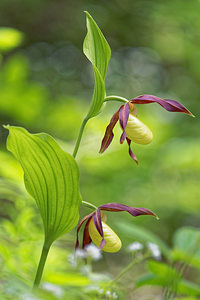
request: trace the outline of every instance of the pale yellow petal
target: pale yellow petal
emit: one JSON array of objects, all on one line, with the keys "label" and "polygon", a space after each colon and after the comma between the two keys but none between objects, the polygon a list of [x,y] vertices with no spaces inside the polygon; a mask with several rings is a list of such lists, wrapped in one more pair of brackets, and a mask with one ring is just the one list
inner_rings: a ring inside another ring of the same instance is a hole
[{"label": "pale yellow petal", "polygon": [[[102,250],[106,252],[118,252],[120,249],[122,245],[121,241],[117,235],[106,223],[102,222],[102,225],[104,234],[104,238],[106,242],[106,243],[103,249]],[[89,224],[89,233],[92,240],[95,245],[99,247],[101,243],[102,239],[94,224],[93,220],[92,218]]]},{"label": "pale yellow petal", "polygon": [[132,141],[139,144],[144,144],[142,145],[148,144],[152,141],[153,137],[153,135],[151,131],[144,123],[140,121],[137,117],[130,113],[129,116],[129,117],[125,131],[127,135],[128,138]]}]

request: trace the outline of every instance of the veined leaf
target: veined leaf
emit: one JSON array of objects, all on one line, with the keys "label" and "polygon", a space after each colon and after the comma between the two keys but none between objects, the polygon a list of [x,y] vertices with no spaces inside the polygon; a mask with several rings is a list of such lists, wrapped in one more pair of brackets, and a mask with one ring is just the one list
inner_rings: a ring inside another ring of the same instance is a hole
[{"label": "veined leaf", "polygon": [[97,25],[91,16],[88,12],[86,12],[87,18],[87,29],[88,31],[84,41],[83,47],[83,51],[86,56],[92,64],[94,70],[95,82],[95,88],[94,92],[91,106],[89,112],[87,116],[88,119],[93,117],[97,115],[102,107],[105,95],[105,83],[104,83],[108,65],[111,55],[111,51],[109,46],[105,38]]},{"label": "veined leaf", "polygon": [[105,78],[109,61],[111,56],[111,49],[101,31],[98,26],[94,20],[88,12],[86,12],[87,18],[87,29],[88,31],[84,41],[83,47],[83,51],[86,56],[90,61],[99,71],[101,75],[103,80],[105,80]]},{"label": "veined leaf", "polygon": [[103,104],[103,102],[105,95],[105,87],[104,82],[97,68],[93,65],[95,80],[95,84],[93,96],[92,102],[87,116],[88,119],[93,117],[97,115],[100,111]]},{"label": "veined leaf", "polygon": [[36,202],[43,220],[45,232],[46,242],[51,243],[57,238],[72,229],[78,223],[80,201],[81,201],[79,190],[79,173],[77,164],[72,156],[64,152],[50,135],[44,133],[36,134],[31,134],[23,128],[10,126],[5,126],[9,131],[9,136],[7,142],[7,149],[12,152],[21,165],[24,171],[24,180],[26,188],[30,195],[34,198]]}]

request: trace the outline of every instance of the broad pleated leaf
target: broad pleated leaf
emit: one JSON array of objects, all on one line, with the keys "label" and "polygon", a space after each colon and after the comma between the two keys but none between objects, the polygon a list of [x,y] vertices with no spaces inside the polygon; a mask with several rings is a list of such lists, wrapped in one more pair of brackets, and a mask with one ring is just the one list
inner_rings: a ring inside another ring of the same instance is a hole
[{"label": "broad pleated leaf", "polygon": [[94,70],[95,82],[95,87],[91,106],[89,112],[87,116],[88,119],[97,115],[102,107],[105,94],[105,85],[104,83],[108,65],[111,55],[111,51],[109,46],[105,38],[97,25],[91,16],[88,12],[86,12],[87,18],[87,29],[88,31],[84,41],[83,47],[83,51],[86,56],[92,64]]},{"label": "broad pleated leaf", "polygon": [[7,149],[12,152],[21,165],[24,171],[24,180],[26,188],[30,195],[34,198],[36,202],[43,220],[45,232],[45,237],[47,242],[51,243],[57,238],[72,229],[77,224],[79,216],[79,208],[81,200],[79,190],[79,173],[77,164],[73,157],[62,150],[53,138],[49,135],[44,133],[36,134],[31,134],[23,128],[10,126],[5,126],[10,132],[7,142]]}]

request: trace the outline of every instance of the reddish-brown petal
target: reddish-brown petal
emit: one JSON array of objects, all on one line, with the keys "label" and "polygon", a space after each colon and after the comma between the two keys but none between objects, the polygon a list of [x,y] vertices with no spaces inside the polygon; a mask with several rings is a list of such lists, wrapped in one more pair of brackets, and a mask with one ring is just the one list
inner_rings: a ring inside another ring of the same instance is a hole
[{"label": "reddish-brown petal", "polygon": [[79,231],[83,224],[86,220],[90,220],[92,217],[94,213],[94,212],[86,216],[82,219],[78,225],[77,230],[77,238],[75,246],[75,248],[76,250],[79,246],[79,240],[78,235]]},{"label": "reddish-brown petal", "polygon": [[168,111],[173,112],[180,112],[185,113],[189,115],[193,116],[191,112],[180,103],[174,100],[166,99],[162,99],[152,95],[142,95],[130,100],[131,103],[140,104],[146,104],[153,103],[155,102],[159,104]]},{"label": "reddish-brown petal", "polygon": [[102,240],[99,248],[101,249],[105,246],[106,242],[104,238],[104,234],[102,224],[101,217],[101,213],[99,208],[98,208],[93,216],[93,218],[94,224],[97,230],[102,238]]},{"label": "reddish-brown petal", "polygon": [[138,160],[136,156],[131,149],[131,140],[128,138],[126,138],[129,148],[129,154],[132,159],[138,164]]},{"label": "reddish-brown petal", "polygon": [[100,210],[116,212],[125,211],[129,213],[134,217],[142,215],[149,215],[153,216],[157,218],[157,216],[151,211],[145,208],[136,208],[132,207],[117,203],[109,203],[99,206],[99,208]]},{"label": "reddish-brown petal", "polygon": [[89,228],[88,230],[89,224],[89,223],[91,220],[91,218],[89,218],[85,226],[83,236],[83,240],[82,247],[83,249],[92,242],[91,238],[89,234]]},{"label": "reddish-brown petal", "polygon": [[112,141],[113,137],[114,137],[113,128],[114,128],[116,124],[119,119],[119,112],[122,106],[121,106],[119,110],[113,115],[108,126],[107,126],[105,134],[102,141],[101,147],[99,153],[103,153],[108,147]]},{"label": "reddish-brown petal", "polygon": [[122,128],[123,132],[120,139],[120,143],[122,144],[126,138],[126,133],[125,131],[127,124],[129,116],[129,103],[126,103],[125,105],[120,108],[119,113],[119,121]]}]

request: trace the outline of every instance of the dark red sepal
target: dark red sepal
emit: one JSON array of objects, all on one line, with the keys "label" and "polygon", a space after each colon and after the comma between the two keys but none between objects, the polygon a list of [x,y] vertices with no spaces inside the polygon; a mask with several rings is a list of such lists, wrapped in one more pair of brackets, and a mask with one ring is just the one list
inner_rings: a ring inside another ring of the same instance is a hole
[{"label": "dark red sepal", "polygon": [[[92,217],[94,213],[94,212],[86,216],[82,219],[78,225],[77,230],[77,238],[75,246],[75,251],[79,246],[79,239],[78,234],[80,229],[85,221],[88,220],[89,221]],[[84,245],[84,240],[83,243]]]},{"label": "dark red sepal", "polygon": [[125,105],[120,108],[119,113],[119,121],[123,131],[120,139],[120,143],[122,144],[126,138],[126,133],[125,131],[127,124],[129,116],[129,103],[126,103]]},{"label": "dark red sepal", "polygon": [[128,138],[126,138],[129,148],[129,154],[132,159],[138,164],[138,160],[136,156],[133,152],[131,148],[131,140]]},{"label": "dark red sepal", "polygon": [[109,211],[116,212],[125,211],[129,213],[134,217],[142,215],[149,215],[153,216],[157,218],[157,217],[153,212],[148,209],[144,208],[136,208],[128,206],[123,204],[115,203],[110,203],[106,204],[99,206],[99,209],[105,211]]},{"label": "dark red sepal", "polygon": [[92,240],[89,234],[89,224],[91,220],[91,218],[89,218],[85,226],[83,236],[82,248],[84,249],[87,245],[91,244]]},{"label": "dark red sepal", "polygon": [[99,208],[98,207],[93,216],[93,218],[94,224],[97,230],[102,238],[102,240],[99,248],[102,249],[103,249],[104,245],[105,247],[106,242],[104,238],[104,234],[102,224],[101,217],[101,213]]},{"label": "dark red sepal", "polygon": [[103,153],[108,147],[112,141],[113,137],[114,137],[113,128],[114,128],[116,124],[119,119],[119,112],[122,106],[121,106],[119,110],[113,115],[108,126],[107,126],[105,134],[102,141],[101,147],[99,153]]}]

